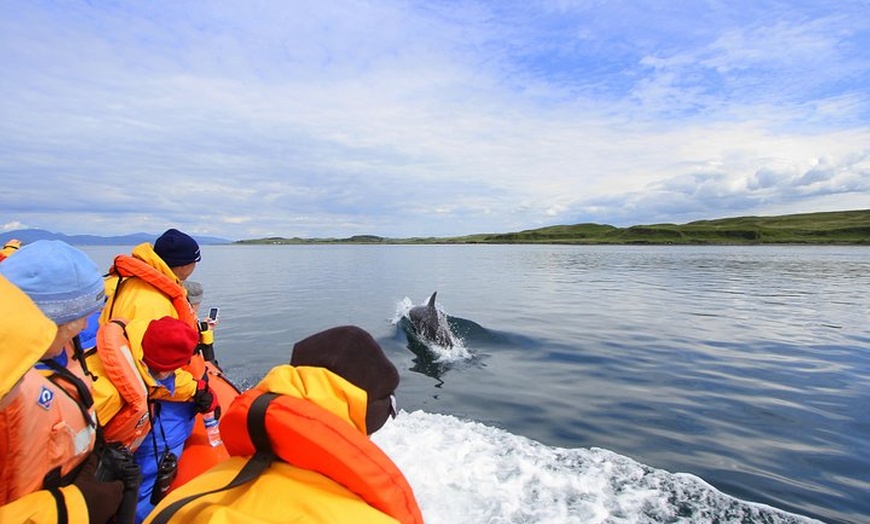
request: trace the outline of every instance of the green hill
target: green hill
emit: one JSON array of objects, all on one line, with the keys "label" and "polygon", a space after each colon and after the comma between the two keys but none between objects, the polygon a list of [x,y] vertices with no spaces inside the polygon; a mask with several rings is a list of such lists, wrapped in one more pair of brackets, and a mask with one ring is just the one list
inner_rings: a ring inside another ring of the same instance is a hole
[{"label": "green hill", "polygon": [[459,237],[394,239],[365,235],[341,239],[292,239],[274,238],[239,241],[246,244],[354,243],[417,244],[516,244],[520,243],[563,244],[762,244],[779,243],[802,244],[857,244],[870,245],[870,209],[865,210],[800,214],[765,217],[754,216],[696,221],[681,225],[671,224],[638,225],[625,228],[591,223],[553,226],[516,232],[493,234],[478,234]]}]

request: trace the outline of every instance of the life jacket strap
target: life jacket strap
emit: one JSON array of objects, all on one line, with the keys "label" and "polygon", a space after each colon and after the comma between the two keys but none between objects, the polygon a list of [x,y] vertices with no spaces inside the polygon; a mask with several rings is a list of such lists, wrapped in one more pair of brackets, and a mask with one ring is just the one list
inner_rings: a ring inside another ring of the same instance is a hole
[{"label": "life jacket strap", "polygon": [[223,487],[202,493],[194,494],[178,500],[167,506],[152,520],[152,524],[167,524],[170,520],[181,508],[200,497],[228,490],[242,485],[260,476],[274,460],[275,456],[268,438],[265,426],[265,416],[268,405],[280,395],[270,392],[266,392],[257,397],[253,402],[247,414],[247,428],[252,441],[256,449],[255,453],[231,481]]},{"label": "life jacket strap", "polygon": [[79,362],[83,372],[87,376],[94,382],[98,381],[98,377],[89,370],[86,360],[86,355],[81,342],[80,336],[78,334],[73,337],[72,341],[74,350],[73,357],[75,359]]},{"label": "life jacket strap", "polygon": [[[94,404],[93,396],[84,381],[69,370],[52,359],[45,359],[40,362],[53,371],[52,375],[48,377],[55,384],[69,397],[77,404],[86,422],[92,427],[96,427],[96,422],[90,414],[89,411]],[[76,392],[76,395],[70,395],[63,387],[58,384],[58,380],[62,380],[72,385]]]},{"label": "life jacket strap", "polygon": [[57,524],[68,524],[69,518],[64,495],[58,488],[49,488],[49,491],[54,498],[57,515]]},{"label": "life jacket strap", "polygon": [[[116,275],[118,280],[113,293],[110,299],[112,304],[109,304],[109,313],[108,318],[113,318],[113,314],[116,301],[116,299],[120,291],[122,286],[127,280],[125,277],[123,277],[117,269],[116,263],[113,263],[112,270],[116,272],[113,274]],[[112,273],[110,270],[110,276]],[[106,307],[104,304],[104,308]]]}]

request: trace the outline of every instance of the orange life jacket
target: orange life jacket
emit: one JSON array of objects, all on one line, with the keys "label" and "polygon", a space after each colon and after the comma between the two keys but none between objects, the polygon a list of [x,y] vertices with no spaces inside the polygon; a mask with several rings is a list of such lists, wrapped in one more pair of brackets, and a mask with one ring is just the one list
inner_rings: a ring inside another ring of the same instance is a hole
[{"label": "orange life jacket", "polygon": [[[169,298],[180,319],[195,329],[198,329],[196,317],[187,299],[186,291],[183,286],[140,259],[127,255],[122,254],[115,257],[113,265],[108,273],[119,277],[122,281],[124,278],[137,277],[146,282]],[[110,301],[114,301],[114,296],[122,289],[120,281]]]},{"label": "orange life jacket", "polygon": [[[9,404],[0,413],[0,456],[3,460],[2,475],[0,479],[0,505],[13,501],[25,495],[46,488],[70,484],[73,470],[88,457],[93,449],[96,436],[95,418],[92,411],[65,389],[35,369],[30,369],[24,376],[18,389],[9,394]],[[35,442],[39,444],[39,449],[34,447]]]},{"label": "orange life jacket", "polygon": [[[403,474],[387,455],[365,435],[342,419],[312,402],[287,395],[280,395],[272,401],[266,413],[265,426],[273,451],[281,460],[295,466],[317,472],[344,486],[358,495],[370,505],[404,524],[423,523],[423,519],[412,490]],[[251,456],[256,452],[247,429],[247,417],[253,401],[265,391],[258,389],[251,389],[239,397],[221,421],[221,434],[228,451],[235,456]]]},{"label": "orange life jacket", "polygon": [[111,381],[123,400],[123,407],[108,421],[102,421],[104,438],[108,442],[121,442],[132,451],[136,450],[150,430],[150,423],[148,415],[148,389],[138,370],[125,333],[125,321],[114,319],[100,328],[97,335],[97,353],[103,365],[106,375],[105,379]]}]

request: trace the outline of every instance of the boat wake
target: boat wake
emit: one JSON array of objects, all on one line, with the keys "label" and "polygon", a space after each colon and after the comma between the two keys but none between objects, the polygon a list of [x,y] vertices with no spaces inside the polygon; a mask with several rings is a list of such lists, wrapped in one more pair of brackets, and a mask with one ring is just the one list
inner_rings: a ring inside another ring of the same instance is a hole
[{"label": "boat wake", "polygon": [[771,524],[820,522],[809,518],[785,512],[768,506],[740,500],[720,492],[696,476],[655,469],[605,449],[593,448],[568,449],[546,446],[535,441],[475,422],[464,421],[452,416],[415,411],[404,412],[371,437],[399,465],[413,487],[427,524],[451,523],[651,523],[655,522],[710,523],[762,522]]}]

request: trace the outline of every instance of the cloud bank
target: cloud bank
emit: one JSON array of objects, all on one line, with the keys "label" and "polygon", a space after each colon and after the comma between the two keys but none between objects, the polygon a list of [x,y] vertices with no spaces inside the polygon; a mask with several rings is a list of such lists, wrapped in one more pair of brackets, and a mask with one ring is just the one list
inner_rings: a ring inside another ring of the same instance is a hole
[{"label": "cloud bank", "polygon": [[712,3],[561,1],[337,1],[320,3],[268,0],[213,4],[173,1],[57,4],[45,1],[9,1],[0,5],[0,129],[1,225],[43,228],[66,233],[120,234],[174,228],[235,239],[265,236],[441,236],[515,230],[564,223],[594,222],[624,225],[746,215],[870,208],[870,15],[864,2],[746,2]]}]

